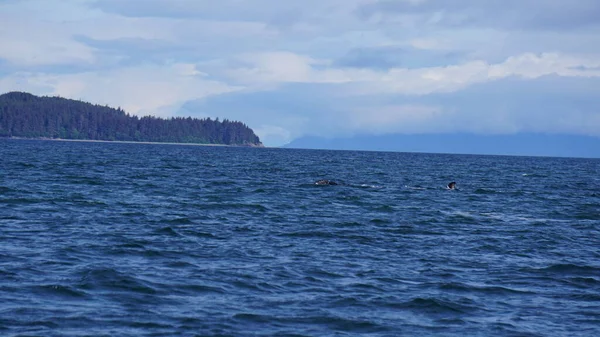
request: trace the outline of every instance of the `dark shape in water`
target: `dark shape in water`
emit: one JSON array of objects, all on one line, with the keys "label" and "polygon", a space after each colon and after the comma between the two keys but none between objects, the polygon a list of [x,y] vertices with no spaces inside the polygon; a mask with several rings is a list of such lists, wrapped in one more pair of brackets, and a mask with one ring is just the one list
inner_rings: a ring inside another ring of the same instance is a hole
[{"label": "dark shape in water", "polygon": [[340,185],[337,182],[330,180],[323,179],[315,182],[316,185]]},{"label": "dark shape in water", "polygon": [[450,182],[447,186],[448,189],[455,189],[456,183],[457,182]]}]

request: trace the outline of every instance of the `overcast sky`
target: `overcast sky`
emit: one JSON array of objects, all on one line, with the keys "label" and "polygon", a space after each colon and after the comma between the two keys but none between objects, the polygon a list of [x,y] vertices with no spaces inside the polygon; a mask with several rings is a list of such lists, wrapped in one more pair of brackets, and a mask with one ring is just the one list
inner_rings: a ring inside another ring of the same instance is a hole
[{"label": "overcast sky", "polygon": [[344,136],[358,134],[468,132],[483,134],[542,132],[600,136],[600,1],[596,0],[169,0],[0,0],[0,92],[25,91],[40,95],[55,95],[118,107],[137,115],[217,117],[243,121],[256,131],[266,146],[279,146],[303,135]]}]

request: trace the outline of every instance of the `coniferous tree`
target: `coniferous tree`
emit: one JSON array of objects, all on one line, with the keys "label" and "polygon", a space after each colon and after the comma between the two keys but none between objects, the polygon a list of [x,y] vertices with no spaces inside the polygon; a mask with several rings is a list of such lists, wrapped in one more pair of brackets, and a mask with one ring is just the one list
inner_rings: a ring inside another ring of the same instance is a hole
[{"label": "coniferous tree", "polygon": [[262,146],[260,140],[248,126],[241,122],[206,118],[202,119],[176,117],[168,119],[164,119],[151,116],[140,117],[128,115],[119,106],[117,109],[59,97],[40,97],[24,92],[11,92],[0,96],[0,137],[49,138],[127,141],[166,142]]}]

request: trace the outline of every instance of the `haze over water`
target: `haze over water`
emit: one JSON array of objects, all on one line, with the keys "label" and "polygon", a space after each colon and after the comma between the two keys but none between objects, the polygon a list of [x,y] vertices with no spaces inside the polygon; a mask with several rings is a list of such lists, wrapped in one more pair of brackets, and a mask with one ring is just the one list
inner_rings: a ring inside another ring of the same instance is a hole
[{"label": "haze over water", "polygon": [[[600,159],[451,155],[404,153],[213,147],[195,146],[12,140],[0,140],[0,335],[88,336],[355,336],[441,335],[450,336],[600,336]],[[337,186],[314,186],[317,179],[330,179],[345,183]],[[458,190],[446,190],[449,181],[456,181]]]}]

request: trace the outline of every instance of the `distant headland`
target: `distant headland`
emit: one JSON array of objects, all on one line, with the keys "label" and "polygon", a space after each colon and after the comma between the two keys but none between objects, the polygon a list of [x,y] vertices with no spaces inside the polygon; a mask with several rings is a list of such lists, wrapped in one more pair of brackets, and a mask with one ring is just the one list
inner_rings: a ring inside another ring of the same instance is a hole
[{"label": "distant headland", "polygon": [[0,96],[0,138],[24,138],[109,141],[142,142],[175,143],[205,144],[262,147],[260,140],[253,130],[241,122],[206,118],[202,119],[177,117],[166,119],[150,116],[140,117],[131,115],[122,110],[81,101],[59,97],[37,96],[24,92],[10,92]]}]

